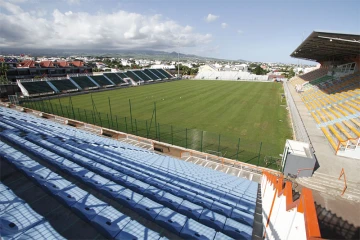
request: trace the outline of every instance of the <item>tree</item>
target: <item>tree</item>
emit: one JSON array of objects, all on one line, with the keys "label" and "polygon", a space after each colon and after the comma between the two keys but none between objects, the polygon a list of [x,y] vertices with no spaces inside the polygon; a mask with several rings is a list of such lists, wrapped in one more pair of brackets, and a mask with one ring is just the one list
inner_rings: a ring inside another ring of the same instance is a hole
[{"label": "tree", "polygon": [[9,71],[9,66],[4,62],[2,62],[0,66],[0,82],[1,84],[5,84],[8,83],[7,75],[8,69]]}]

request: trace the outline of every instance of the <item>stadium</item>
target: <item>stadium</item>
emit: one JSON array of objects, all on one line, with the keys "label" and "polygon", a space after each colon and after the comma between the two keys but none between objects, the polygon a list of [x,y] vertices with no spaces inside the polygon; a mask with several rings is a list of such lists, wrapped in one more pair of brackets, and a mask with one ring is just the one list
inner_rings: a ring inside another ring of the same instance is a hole
[{"label": "stadium", "polygon": [[[65,63],[46,62],[36,66],[34,62],[23,62],[13,66],[9,73],[17,86],[1,86],[10,102],[1,102],[0,113],[1,174],[0,195],[0,236],[5,239],[251,239],[355,239],[359,237],[359,218],[353,213],[359,210],[360,132],[360,35],[314,31],[291,53],[292,57],[321,63],[321,68],[277,83],[264,76],[238,72],[218,71],[211,65],[205,67],[192,80],[177,78],[164,69],[146,68],[115,72],[96,73],[79,62]],[[13,64],[10,60],[2,59],[4,63]],[[33,76],[43,74],[39,80]]]}]

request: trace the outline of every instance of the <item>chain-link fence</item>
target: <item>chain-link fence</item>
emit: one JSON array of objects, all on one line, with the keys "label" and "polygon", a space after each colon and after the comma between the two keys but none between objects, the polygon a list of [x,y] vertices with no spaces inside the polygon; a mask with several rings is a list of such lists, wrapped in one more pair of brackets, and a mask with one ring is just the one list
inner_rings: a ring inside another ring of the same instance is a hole
[{"label": "chain-link fence", "polygon": [[[76,108],[71,105],[63,105],[60,100],[58,105],[51,101],[43,100],[45,101],[27,101],[21,102],[22,106],[41,111],[88,123],[115,130],[159,141],[186,148],[236,160],[247,163],[279,170],[277,158],[275,152],[276,147],[273,143],[256,142],[241,138],[237,138],[196,129],[185,128],[166,124],[161,124],[152,118],[149,120],[141,120],[130,117],[126,117],[94,111],[87,109]],[[269,157],[274,160],[268,161]]]}]

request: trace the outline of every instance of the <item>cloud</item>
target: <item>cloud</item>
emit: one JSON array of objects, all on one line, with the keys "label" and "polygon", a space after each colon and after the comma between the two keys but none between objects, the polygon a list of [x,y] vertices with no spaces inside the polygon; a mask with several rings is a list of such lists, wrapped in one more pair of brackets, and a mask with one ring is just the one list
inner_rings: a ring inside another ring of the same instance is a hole
[{"label": "cloud", "polygon": [[121,11],[109,13],[98,12],[94,14],[90,14],[86,12],[63,12],[57,9],[54,10],[48,14],[46,19],[42,17],[45,13],[37,11],[34,12],[26,11],[11,3],[3,4],[5,11],[0,11],[1,35],[0,47],[46,48],[83,49],[95,48],[100,49],[144,49],[171,50],[180,47],[196,47],[210,42],[213,37],[209,34],[202,34],[195,32],[191,26],[183,26],[158,14],[152,15],[143,15],[136,13]]},{"label": "cloud", "polygon": [[245,33],[241,30],[237,30],[238,35],[239,34],[242,34]]},{"label": "cloud", "polygon": [[80,5],[81,0],[63,0],[65,1],[70,5]]},{"label": "cloud", "polygon": [[220,17],[216,15],[214,15],[209,13],[207,17],[205,19],[206,22],[212,22],[218,19]]},{"label": "cloud", "polygon": [[221,27],[224,29],[228,27],[228,24],[226,23],[221,23]]}]

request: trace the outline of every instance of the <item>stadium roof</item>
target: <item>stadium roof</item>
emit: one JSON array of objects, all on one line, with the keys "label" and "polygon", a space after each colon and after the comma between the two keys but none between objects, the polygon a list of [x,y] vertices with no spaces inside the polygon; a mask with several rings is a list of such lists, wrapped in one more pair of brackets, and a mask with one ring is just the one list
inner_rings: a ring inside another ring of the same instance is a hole
[{"label": "stadium roof", "polygon": [[360,55],[360,35],[355,34],[341,33],[324,32],[318,31],[313,31],[294,51],[290,56],[296,58],[298,58],[320,62],[323,61],[341,61],[346,58],[353,57]]}]

